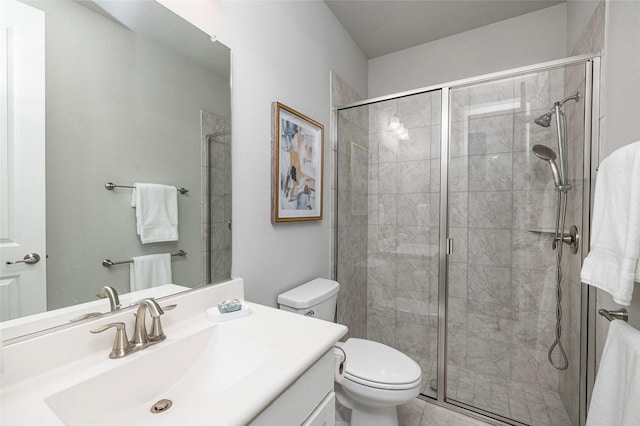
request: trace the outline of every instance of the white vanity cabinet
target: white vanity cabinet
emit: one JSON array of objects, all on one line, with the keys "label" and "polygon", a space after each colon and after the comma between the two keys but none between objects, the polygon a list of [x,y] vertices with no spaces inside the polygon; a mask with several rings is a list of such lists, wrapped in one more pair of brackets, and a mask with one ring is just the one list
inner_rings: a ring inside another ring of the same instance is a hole
[{"label": "white vanity cabinet", "polygon": [[249,424],[257,426],[296,426],[300,425],[311,426],[335,426],[334,363],[333,348],[327,352],[296,380],[254,419]]}]

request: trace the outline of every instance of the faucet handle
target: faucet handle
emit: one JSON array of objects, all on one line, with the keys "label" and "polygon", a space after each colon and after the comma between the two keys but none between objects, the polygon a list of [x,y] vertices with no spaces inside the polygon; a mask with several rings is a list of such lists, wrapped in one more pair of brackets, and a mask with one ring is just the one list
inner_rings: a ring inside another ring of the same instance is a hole
[{"label": "faucet handle", "polygon": [[[163,330],[161,321],[160,316],[152,317],[152,322],[151,329],[148,336],[150,341],[160,341],[165,340],[166,336]],[[178,305],[176,303],[171,305],[165,306],[161,308],[163,313],[167,311],[172,310]]]},{"label": "faucet handle", "polygon": [[91,330],[89,331],[95,334],[100,333],[110,328],[115,327],[116,329],[116,335],[112,350],[108,357],[112,359],[121,358],[137,350],[137,348],[129,342],[126,332],[125,324],[121,322],[113,322]]}]

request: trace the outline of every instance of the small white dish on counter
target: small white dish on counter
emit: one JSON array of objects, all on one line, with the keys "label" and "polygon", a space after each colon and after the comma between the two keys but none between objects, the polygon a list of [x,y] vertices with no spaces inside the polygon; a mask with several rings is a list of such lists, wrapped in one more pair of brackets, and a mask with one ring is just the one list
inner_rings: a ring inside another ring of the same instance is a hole
[{"label": "small white dish on counter", "polygon": [[251,311],[250,308],[246,302],[242,301],[240,310],[235,311],[222,313],[217,306],[207,309],[207,316],[209,321],[214,322],[221,322],[249,315]]}]

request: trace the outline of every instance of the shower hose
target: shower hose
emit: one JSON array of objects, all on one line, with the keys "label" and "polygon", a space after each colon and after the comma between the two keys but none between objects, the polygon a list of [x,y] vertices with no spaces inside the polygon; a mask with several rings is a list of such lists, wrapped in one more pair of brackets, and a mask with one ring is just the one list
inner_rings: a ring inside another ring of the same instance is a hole
[{"label": "shower hose", "polygon": [[[562,267],[563,241],[567,204],[567,193],[565,189],[558,191],[558,204],[556,220],[556,227],[555,238],[553,244],[556,256],[556,315],[555,340],[548,350],[548,360],[553,367],[559,370],[566,370],[568,367],[568,359],[561,341],[561,330],[562,308],[561,304],[562,298],[562,290],[561,286],[562,280]],[[561,359],[559,363],[554,362],[552,355],[556,348],[560,351]]]}]

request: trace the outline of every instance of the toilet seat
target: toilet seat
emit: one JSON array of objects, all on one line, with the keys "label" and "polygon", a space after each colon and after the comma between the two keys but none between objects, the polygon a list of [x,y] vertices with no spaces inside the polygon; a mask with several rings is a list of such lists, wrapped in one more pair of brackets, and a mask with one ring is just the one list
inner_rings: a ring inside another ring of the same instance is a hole
[{"label": "toilet seat", "polygon": [[399,351],[386,345],[373,341],[355,338],[350,338],[344,343],[340,345],[347,355],[345,378],[358,384],[378,389],[393,390],[405,390],[414,388],[420,385],[421,379],[421,370],[419,365],[411,358]]},{"label": "toilet seat", "polygon": [[402,384],[390,384],[371,381],[355,376],[345,374],[345,379],[361,385],[377,389],[386,390],[408,390],[420,385],[421,381],[420,379],[410,383]]}]

